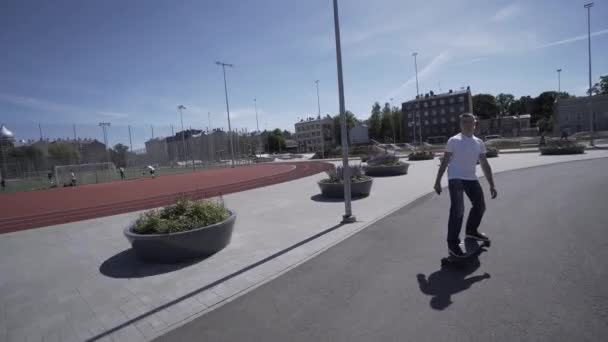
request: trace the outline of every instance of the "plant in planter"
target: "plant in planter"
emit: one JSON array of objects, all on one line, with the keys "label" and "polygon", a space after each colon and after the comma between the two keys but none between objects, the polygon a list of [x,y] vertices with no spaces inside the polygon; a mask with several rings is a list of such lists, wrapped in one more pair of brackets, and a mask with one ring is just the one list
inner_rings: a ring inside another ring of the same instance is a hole
[{"label": "plant in planter", "polygon": [[408,160],[412,161],[423,160],[430,160],[434,159],[434,152],[433,152],[429,150],[418,150],[413,152],[408,155]]},{"label": "plant in planter", "polygon": [[186,199],[179,199],[175,204],[156,210],[145,211],[131,226],[125,228],[124,233],[138,257],[145,260],[164,262],[175,262],[187,259],[207,256],[217,252],[229,244],[236,218],[236,213],[224,207],[223,203],[208,200],[194,201]]},{"label": "plant in planter", "polygon": [[[326,172],[329,177],[318,182],[322,195],[331,198],[344,198],[344,170],[342,166],[338,166]],[[361,166],[357,165],[358,166],[350,166],[351,192],[351,196],[356,197],[361,197],[369,195],[373,181],[371,177],[363,174]]]},{"label": "plant in planter", "polygon": [[497,148],[493,147],[486,147],[486,156],[487,158],[491,158],[498,157],[498,153],[499,151]]},{"label": "plant in planter", "polygon": [[545,146],[540,147],[541,155],[558,155],[579,154],[583,154],[585,149],[584,145],[568,140],[548,140]]},{"label": "plant in planter", "polygon": [[393,176],[406,174],[408,169],[409,165],[408,163],[401,162],[397,156],[388,154],[383,156],[370,157],[367,162],[367,166],[365,169],[365,174],[369,176]]}]

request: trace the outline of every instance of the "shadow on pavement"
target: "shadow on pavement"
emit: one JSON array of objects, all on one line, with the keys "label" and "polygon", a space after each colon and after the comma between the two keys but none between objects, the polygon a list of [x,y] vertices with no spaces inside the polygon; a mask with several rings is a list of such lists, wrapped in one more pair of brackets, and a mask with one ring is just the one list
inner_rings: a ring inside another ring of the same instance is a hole
[{"label": "shadow on pavement", "polygon": [[443,310],[452,304],[452,295],[468,289],[475,283],[491,277],[487,272],[482,275],[467,277],[479,268],[481,264],[478,256],[460,265],[454,265],[450,267],[443,267],[439,270],[429,275],[428,278],[423,274],[418,274],[417,278],[421,292],[432,297],[430,301],[430,306],[436,310]]},{"label": "shadow on pavement", "polygon": [[169,273],[186,267],[205,259],[197,259],[179,263],[171,264],[153,263],[141,261],[137,258],[133,249],[129,248],[111,257],[102,263],[99,269],[100,273],[108,277],[115,278],[139,278]]},{"label": "shadow on pavement", "polygon": [[[331,203],[335,203],[344,202],[344,199],[340,198],[331,198],[325,197],[321,194],[317,194],[310,197],[311,200],[317,202]],[[353,196],[350,200],[355,201],[367,198],[367,196]]]}]

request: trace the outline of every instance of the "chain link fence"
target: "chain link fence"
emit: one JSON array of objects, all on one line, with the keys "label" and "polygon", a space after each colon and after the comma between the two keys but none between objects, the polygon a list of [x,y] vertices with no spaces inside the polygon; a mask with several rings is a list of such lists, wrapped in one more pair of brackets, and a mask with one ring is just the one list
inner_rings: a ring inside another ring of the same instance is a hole
[{"label": "chain link fence", "polygon": [[[247,165],[252,163],[260,138],[243,130],[234,130],[230,133],[220,129],[209,130],[187,129],[177,131],[171,126],[113,126],[105,124],[103,128],[101,125],[18,125],[11,130],[15,138],[2,138],[0,145],[0,170],[4,185],[0,190],[12,192],[67,186],[67,184],[57,184],[54,173],[58,166],[70,175],[73,171],[76,185],[88,184],[150,176],[150,166],[155,170],[155,176],[199,171],[214,168]],[[101,177],[90,165],[113,163],[112,172]]]}]

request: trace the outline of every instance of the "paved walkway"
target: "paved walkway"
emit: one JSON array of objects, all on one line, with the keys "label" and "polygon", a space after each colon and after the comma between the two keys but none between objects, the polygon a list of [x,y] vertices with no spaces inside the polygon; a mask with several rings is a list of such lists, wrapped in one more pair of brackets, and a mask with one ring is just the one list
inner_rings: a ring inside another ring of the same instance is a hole
[{"label": "paved walkway", "polygon": [[487,212],[481,228],[493,238],[493,245],[465,268],[440,268],[440,259],[446,255],[445,238],[450,196],[431,194],[385,218],[284,275],[226,305],[163,336],[157,341],[251,341],[253,337],[261,341],[543,341],[601,341],[608,333],[608,266],[605,261],[608,256],[608,213],[605,206],[608,200],[608,178],[604,172],[608,167],[607,159],[514,171],[499,175],[496,180],[501,189],[497,200],[487,200]]},{"label": "paved walkway", "polygon": [[[0,340],[17,341],[42,339],[64,341],[101,340],[137,341],[153,338],[170,330],[199,315],[209,312],[294,267],[399,208],[431,191],[438,160],[411,162],[408,176],[375,178],[371,196],[353,202],[353,210],[358,219],[357,223],[344,226],[339,225],[344,206],[342,202],[327,201],[320,198],[316,182],[325,176],[321,174],[284,183],[225,196],[225,204],[239,212],[232,242],[226,249],[203,261],[172,266],[143,264],[135,259],[121,230],[138,216],[137,212],[0,235]],[[564,156],[539,156],[535,154],[520,154],[506,155],[490,160],[494,170],[498,172],[512,169],[566,161],[608,157],[608,151],[590,151],[584,155]]]}]

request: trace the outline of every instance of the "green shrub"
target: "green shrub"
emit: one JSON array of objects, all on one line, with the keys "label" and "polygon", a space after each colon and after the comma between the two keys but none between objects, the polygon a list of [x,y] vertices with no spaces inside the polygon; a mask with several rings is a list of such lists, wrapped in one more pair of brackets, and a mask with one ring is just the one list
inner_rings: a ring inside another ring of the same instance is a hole
[{"label": "green shrub", "polygon": [[486,157],[489,158],[498,157],[498,149],[494,147],[487,147],[486,150]]},{"label": "green shrub", "polygon": [[[338,166],[325,172],[329,177],[320,181],[323,183],[344,183],[344,170],[342,166]],[[350,170],[350,174],[351,182],[360,182],[372,179],[368,176],[364,175],[361,165],[357,165],[355,166],[349,166]]]},{"label": "green shrub", "polygon": [[229,218],[230,213],[222,204],[207,200],[195,201],[184,199],[179,199],[176,204],[165,207],[159,210],[151,210],[144,213],[139,217],[131,228],[134,233],[143,234],[164,234],[180,232],[196,229],[211,225],[225,220]]},{"label": "green shrub", "polygon": [[412,161],[421,160],[430,160],[434,159],[434,152],[430,151],[425,151],[420,150],[412,152],[408,156],[408,160]]},{"label": "green shrub", "polygon": [[371,157],[368,158],[367,163],[370,166],[394,166],[402,164],[397,156],[388,154],[387,155],[383,155]]}]

